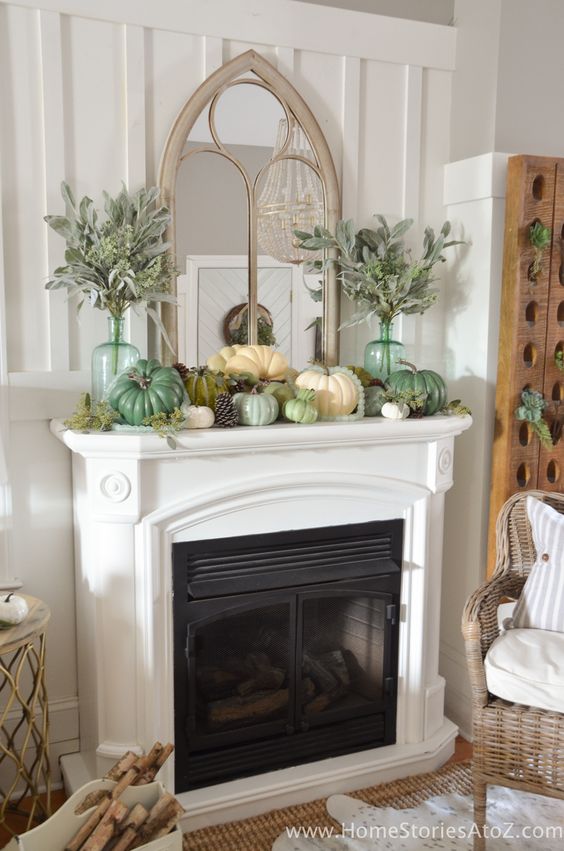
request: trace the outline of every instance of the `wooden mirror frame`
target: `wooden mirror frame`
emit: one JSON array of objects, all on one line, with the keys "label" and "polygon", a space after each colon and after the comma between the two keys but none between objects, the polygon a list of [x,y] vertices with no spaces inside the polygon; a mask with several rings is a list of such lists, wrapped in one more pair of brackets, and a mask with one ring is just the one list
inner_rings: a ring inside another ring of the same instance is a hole
[{"label": "wooden mirror frame", "polygon": [[[171,254],[176,258],[176,181],[187,139],[198,117],[210,103],[243,74],[253,72],[267,89],[278,99],[287,115],[293,116],[305,131],[317,162],[316,170],[322,183],[325,203],[325,227],[334,232],[340,213],[340,194],[334,163],[325,137],[313,114],[298,92],[272,64],[253,50],[249,50],[220,67],[203,82],[180,110],[168,134],[160,164],[158,183],[161,191],[161,200],[171,211],[171,223],[166,233],[166,239],[171,245]],[[324,362],[329,366],[338,363],[339,292],[335,268],[325,271],[323,286],[323,327],[322,350]],[[256,316],[257,294],[256,260],[257,256],[256,235],[250,227],[248,242],[249,268],[249,342],[254,342],[252,320]],[[178,318],[176,305],[164,303],[160,306],[162,319],[174,350],[178,349]],[[161,346],[162,362],[170,362],[171,354],[166,347]],[[249,221],[252,226],[251,202],[249,199]],[[173,289],[176,294],[176,281]]]}]

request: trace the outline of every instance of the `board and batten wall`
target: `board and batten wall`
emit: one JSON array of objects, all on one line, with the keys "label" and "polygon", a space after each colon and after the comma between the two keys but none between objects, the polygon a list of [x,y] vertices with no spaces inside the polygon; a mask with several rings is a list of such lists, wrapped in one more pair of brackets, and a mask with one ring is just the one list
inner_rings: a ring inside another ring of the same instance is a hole
[{"label": "board and batten wall", "polygon": [[[1,561],[2,575],[21,577],[28,592],[45,599],[52,607],[47,668],[54,758],[79,747],[75,642],[71,467],[66,449],[49,434],[48,419],[70,413],[80,392],[88,388],[90,351],[106,337],[105,316],[85,307],[79,324],[64,294],[43,289],[49,273],[63,258],[64,242],[43,223],[44,214],[64,211],[58,187],[65,178],[79,197],[86,193],[99,202],[103,188],[115,194],[124,180],[132,189],[156,182],[161,152],[170,126],[179,109],[203,79],[224,62],[253,47],[289,78],[310,105],[328,139],[341,183],[343,214],[366,226],[375,212],[442,225],[442,167],[448,160],[450,98],[456,34],[452,28],[282,0],[96,0],[15,0],[0,3],[0,176],[2,195],[0,238],[0,338],[1,434],[9,464],[9,486],[3,487],[0,475],[3,542],[9,552]],[[444,361],[444,312],[440,304],[422,320],[405,322],[402,334],[412,353],[428,366],[440,369]],[[360,361],[365,342],[376,332],[364,327],[343,333],[342,362]],[[133,342],[146,352],[146,326],[134,316],[128,329]]]}]

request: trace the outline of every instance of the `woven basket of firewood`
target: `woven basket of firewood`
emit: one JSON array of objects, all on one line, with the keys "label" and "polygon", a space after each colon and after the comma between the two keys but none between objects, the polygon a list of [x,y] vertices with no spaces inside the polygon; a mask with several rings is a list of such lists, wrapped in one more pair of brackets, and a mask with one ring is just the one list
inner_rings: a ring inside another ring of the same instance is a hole
[{"label": "woven basket of firewood", "polygon": [[166,791],[162,784],[153,778],[172,750],[172,746],[164,746],[157,742],[147,755],[139,757],[131,752],[126,753],[103,779],[90,782],[77,791],[44,823],[13,840],[7,847],[6,851],[78,851],[131,851],[139,848],[145,851],[182,851],[182,833],[178,822],[184,811],[174,796]]}]

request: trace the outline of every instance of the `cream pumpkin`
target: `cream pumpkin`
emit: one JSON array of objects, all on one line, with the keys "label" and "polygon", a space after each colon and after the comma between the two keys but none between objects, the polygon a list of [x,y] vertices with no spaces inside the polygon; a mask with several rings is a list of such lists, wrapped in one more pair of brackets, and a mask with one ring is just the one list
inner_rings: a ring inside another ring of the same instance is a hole
[{"label": "cream pumpkin", "polygon": [[238,343],[232,346],[225,346],[207,359],[207,365],[209,369],[221,372],[225,372],[225,366],[228,360],[237,354],[237,351],[244,347]]},{"label": "cream pumpkin", "polygon": [[288,361],[280,352],[274,351],[271,347],[263,345],[240,346],[234,355],[228,359],[224,369],[225,374],[236,374],[249,373],[257,379],[279,380],[284,378],[288,369]]},{"label": "cream pumpkin", "polygon": [[358,403],[358,391],[355,382],[346,372],[329,372],[319,369],[304,370],[297,378],[295,384],[298,388],[315,390],[315,399],[313,403],[322,417],[331,417],[350,415]]}]

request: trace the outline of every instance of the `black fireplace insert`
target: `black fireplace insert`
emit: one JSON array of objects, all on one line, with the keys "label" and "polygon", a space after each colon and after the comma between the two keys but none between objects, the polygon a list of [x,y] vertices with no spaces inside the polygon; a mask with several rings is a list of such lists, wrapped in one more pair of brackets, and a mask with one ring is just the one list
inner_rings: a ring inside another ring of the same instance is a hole
[{"label": "black fireplace insert", "polygon": [[174,685],[176,792],[180,792],[270,770],[393,743],[395,739],[399,616],[403,520],[393,520],[173,544]]}]

